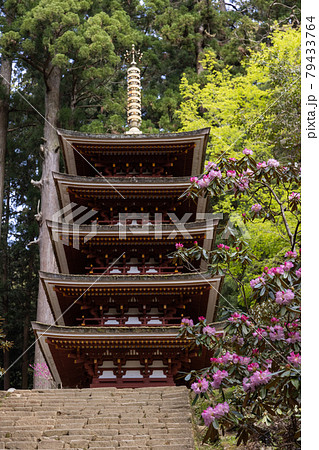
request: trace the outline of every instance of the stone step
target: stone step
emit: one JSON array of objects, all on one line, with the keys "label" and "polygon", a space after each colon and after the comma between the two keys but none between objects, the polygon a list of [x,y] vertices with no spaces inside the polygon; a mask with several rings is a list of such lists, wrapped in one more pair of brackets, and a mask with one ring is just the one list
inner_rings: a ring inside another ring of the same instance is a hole
[{"label": "stone step", "polygon": [[12,393],[0,393],[0,449],[26,450],[31,449],[43,450],[58,449],[115,449],[120,450],[150,449],[193,450],[194,446],[188,392],[185,387],[158,387],[160,388],[118,389],[114,388],[50,390],[17,390]]}]

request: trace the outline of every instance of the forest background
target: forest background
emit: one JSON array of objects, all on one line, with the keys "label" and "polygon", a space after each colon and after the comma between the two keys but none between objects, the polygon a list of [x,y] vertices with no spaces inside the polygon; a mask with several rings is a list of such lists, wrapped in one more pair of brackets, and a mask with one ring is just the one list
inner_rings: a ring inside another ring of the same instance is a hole
[{"label": "forest background", "polygon": [[[43,202],[38,186],[30,181],[41,179],[47,158],[53,156],[60,171],[64,170],[53,129],[48,123],[61,128],[96,133],[122,133],[126,131],[126,69],[124,55],[133,43],[144,53],[141,63],[143,119],[141,130],[145,133],[185,131],[210,126],[211,132],[207,160],[225,150],[233,157],[245,147],[251,148],[259,160],[275,158],[281,161],[300,161],[300,2],[293,0],[211,0],[184,1],[164,0],[125,1],[85,0],[0,0],[0,76],[0,213],[2,218],[0,249],[0,315],[3,319],[0,327],[13,345],[0,354],[0,367],[8,368],[22,353],[22,357],[0,380],[0,389],[32,387],[33,347],[26,351],[34,340],[30,322],[35,319],[38,284],[39,245],[30,243],[39,237],[38,222]],[[249,290],[249,280],[265,266],[276,265],[289,246],[276,223],[259,221],[243,224],[242,215],[250,206],[248,199],[230,200],[226,198],[213,200],[213,211],[225,214],[220,226],[220,232],[226,225],[249,240],[250,246],[257,259],[241,276]],[[231,280],[226,279],[222,293],[234,306],[238,301],[238,292]],[[221,231],[218,242],[224,242],[225,236]]]}]

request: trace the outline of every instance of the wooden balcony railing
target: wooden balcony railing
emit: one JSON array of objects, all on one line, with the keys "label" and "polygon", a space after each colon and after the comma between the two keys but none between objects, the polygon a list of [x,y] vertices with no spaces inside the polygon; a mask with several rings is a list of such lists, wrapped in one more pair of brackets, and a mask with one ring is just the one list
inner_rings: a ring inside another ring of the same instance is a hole
[{"label": "wooden balcony railing", "polygon": [[165,316],[144,315],[142,316],[105,316],[98,318],[77,318],[76,320],[81,323],[81,326],[110,326],[108,327],[121,326],[137,327],[142,326],[158,326],[179,325],[181,322],[181,317]]},{"label": "wooden balcony railing", "polygon": [[85,269],[91,274],[118,275],[138,275],[155,274],[159,275],[164,274],[181,273],[183,266],[165,266],[147,265],[143,265],[139,266],[135,264],[127,264],[122,266],[117,265],[104,267],[99,266],[93,267],[95,266],[85,267]]}]

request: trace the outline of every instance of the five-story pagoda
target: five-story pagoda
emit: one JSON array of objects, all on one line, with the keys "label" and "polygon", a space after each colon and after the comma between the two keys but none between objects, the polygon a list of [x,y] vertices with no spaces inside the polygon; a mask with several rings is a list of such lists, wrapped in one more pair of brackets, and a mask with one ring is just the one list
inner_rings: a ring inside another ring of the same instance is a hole
[{"label": "five-story pagoda", "polygon": [[54,318],[55,324],[33,323],[33,328],[55,382],[65,387],[140,387],[175,384],[178,371],[198,366],[201,362],[197,356],[188,352],[187,341],[177,337],[182,317],[196,319],[200,315],[206,316],[208,322],[213,321],[222,278],[207,276],[204,261],[199,261],[193,271],[169,263],[167,255],[173,252],[177,242],[190,247],[195,241],[209,251],[212,247],[218,220],[205,221],[206,199],[201,199],[196,205],[190,201],[180,201],[179,197],[189,186],[189,177],[202,172],[209,129],[173,134],[143,135],[139,129],[141,118],[140,77],[132,48],[133,61],[128,71],[128,123],[130,130],[124,135],[93,135],[59,129],[60,144],[63,151],[67,174],[53,173],[61,210],[55,214],[52,221],[47,222],[59,273],[39,273]]}]

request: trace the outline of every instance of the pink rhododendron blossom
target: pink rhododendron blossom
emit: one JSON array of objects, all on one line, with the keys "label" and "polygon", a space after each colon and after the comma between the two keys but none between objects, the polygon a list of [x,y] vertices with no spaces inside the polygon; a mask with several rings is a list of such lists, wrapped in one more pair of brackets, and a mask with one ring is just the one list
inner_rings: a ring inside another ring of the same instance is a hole
[{"label": "pink rhododendron blossom", "polygon": [[229,161],[231,161],[235,162],[236,160],[236,158],[232,157],[231,158],[230,156]]},{"label": "pink rhododendron blossom", "polygon": [[196,182],[198,181],[198,177],[191,177],[190,180],[191,183]]},{"label": "pink rhododendron blossom", "polygon": [[240,321],[241,317],[241,314],[240,313],[236,313],[236,312],[232,314],[230,318],[228,318],[228,321],[231,322],[236,322],[236,323]]},{"label": "pink rhododendron blossom", "polygon": [[210,361],[212,364],[217,363],[219,364],[222,363],[222,358],[220,357],[216,358],[212,357],[211,359],[210,357]]},{"label": "pink rhododendron blossom", "polygon": [[186,326],[184,325],[192,327],[194,324],[192,319],[183,318],[181,321],[181,326]]},{"label": "pink rhododendron blossom", "polygon": [[269,159],[267,162],[267,166],[270,167],[278,167],[280,165],[278,161],[275,159]]},{"label": "pink rhododendron blossom", "polygon": [[244,378],[243,381],[243,388],[245,392],[249,391],[253,392],[257,386],[263,385],[268,383],[270,380],[272,375],[269,371],[268,369],[264,371],[258,371],[254,372],[252,376],[248,379],[249,378]]},{"label": "pink rhododendron blossom", "polygon": [[255,173],[249,168],[247,168],[244,172],[243,170],[243,175],[245,176],[249,176],[248,177],[253,175]]},{"label": "pink rhododendron blossom", "polygon": [[259,353],[259,349],[258,348],[254,348],[253,350],[252,348],[252,354],[254,355],[258,355]]},{"label": "pink rhododendron blossom", "polygon": [[207,326],[203,328],[203,334],[207,334],[207,335],[211,336],[216,334],[216,329],[213,327]]},{"label": "pink rhododendron blossom", "polygon": [[207,177],[211,180],[215,179],[216,178],[222,179],[220,178],[222,178],[222,174],[220,170],[211,170],[207,175]]},{"label": "pink rhododendron blossom", "polygon": [[196,241],[194,241],[194,245],[198,245],[198,242]]},{"label": "pink rhododendron blossom", "polygon": [[198,186],[202,187],[206,187],[210,184],[211,180],[208,176],[209,175],[204,175],[203,178],[198,180],[197,182]]},{"label": "pink rhododendron blossom", "polygon": [[224,244],[219,244],[218,243],[217,248],[223,249],[225,246]]},{"label": "pink rhododendron blossom", "polygon": [[217,164],[213,162],[210,161],[206,164],[205,169],[206,170],[210,170],[208,169],[214,168],[214,170],[217,166]]},{"label": "pink rhododendron blossom", "polygon": [[293,344],[301,341],[301,337],[299,332],[288,332],[288,338],[286,340],[287,343]]},{"label": "pink rhododendron blossom", "polygon": [[289,271],[293,266],[294,268],[294,264],[290,261],[285,261],[284,266],[284,271]]},{"label": "pink rhododendron blossom", "polygon": [[297,193],[293,192],[288,196],[290,197],[288,197],[290,201],[295,200],[299,201],[301,197],[300,193]]},{"label": "pink rhododendron blossom", "polygon": [[218,389],[220,386],[222,382],[222,380],[228,376],[228,372],[225,370],[219,370],[214,374],[213,375],[213,381],[211,384],[212,388],[214,389]]},{"label": "pink rhododendron blossom", "polygon": [[229,246],[225,245],[224,248],[227,252],[230,248]]},{"label": "pink rhododendron blossom", "polygon": [[244,365],[248,365],[250,363],[251,359],[250,357],[240,357],[240,364]]},{"label": "pink rhododendron blossom", "polygon": [[296,354],[292,351],[288,357],[287,358],[288,361],[295,367],[299,367],[301,363],[301,357],[299,353]]},{"label": "pink rhododendron blossom", "polygon": [[199,316],[198,319],[200,321],[204,321],[205,319],[205,317],[203,316]]},{"label": "pink rhododendron blossom", "polygon": [[209,386],[209,382],[204,378],[201,380],[199,380],[191,385],[191,389],[195,392],[195,394],[205,393],[207,390]]},{"label": "pink rhododendron blossom", "polygon": [[238,182],[236,186],[237,186],[237,188],[241,191],[243,191],[249,188],[249,182],[247,178],[241,177],[239,182]]},{"label": "pink rhododendron blossom", "polygon": [[214,420],[214,419],[218,419],[220,418],[229,412],[229,406],[227,402],[223,402],[225,403],[220,403],[215,406],[215,408],[209,407],[205,410],[202,413],[202,417],[206,426],[208,427]]},{"label": "pink rhododendron blossom", "polygon": [[182,248],[185,246],[181,243],[176,243],[175,245],[176,249]]},{"label": "pink rhododendron blossom", "polygon": [[258,340],[260,340],[268,335],[267,331],[263,330],[265,329],[259,328],[257,329],[256,330],[256,331],[252,333],[253,336],[258,338]]},{"label": "pink rhododendron blossom", "polygon": [[286,251],[285,257],[294,258],[298,257],[297,256],[297,252],[295,251],[288,251],[287,253]]},{"label": "pink rhododendron blossom", "polygon": [[267,163],[265,161],[257,163],[257,168],[263,168],[267,167]]},{"label": "pink rhododendron blossom", "polygon": [[301,268],[297,270],[296,271],[295,273],[297,277],[299,280],[301,276]]},{"label": "pink rhododendron blossom", "polygon": [[278,318],[272,317],[271,320],[272,323],[276,323],[280,321],[279,320]]},{"label": "pink rhododendron blossom", "polygon": [[253,153],[253,151],[249,149],[246,148],[243,150],[243,154],[246,155],[252,155]]},{"label": "pink rhododendron blossom", "polygon": [[257,203],[257,204],[252,205],[251,209],[253,212],[257,212],[261,211],[262,207],[262,205],[261,205]]},{"label": "pink rhododendron blossom", "polygon": [[256,285],[261,284],[265,285],[265,278],[263,277],[259,277],[250,281],[250,285],[253,289]]},{"label": "pink rhododendron blossom", "polygon": [[236,176],[236,171],[234,170],[229,170],[229,172],[228,170],[226,174],[228,178],[229,177],[235,178]]},{"label": "pink rhododendron blossom", "polygon": [[292,289],[289,289],[285,291],[278,291],[276,294],[276,300],[275,298],[276,303],[283,305],[289,304],[294,298],[294,293],[290,290]]},{"label": "pink rhododendron blossom", "polygon": [[284,330],[280,325],[276,325],[273,327],[268,327],[269,337],[271,341],[278,341],[283,340],[285,339]]},{"label": "pink rhododendron blossom", "polygon": [[259,368],[259,364],[257,363],[252,363],[247,366],[247,370],[250,372],[256,371]]},{"label": "pink rhododendron blossom", "polygon": [[270,275],[283,275],[284,273],[284,267],[282,264],[281,266],[268,269],[267,274]]}]

